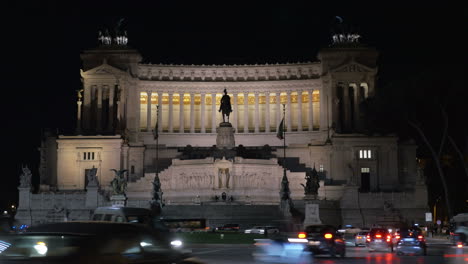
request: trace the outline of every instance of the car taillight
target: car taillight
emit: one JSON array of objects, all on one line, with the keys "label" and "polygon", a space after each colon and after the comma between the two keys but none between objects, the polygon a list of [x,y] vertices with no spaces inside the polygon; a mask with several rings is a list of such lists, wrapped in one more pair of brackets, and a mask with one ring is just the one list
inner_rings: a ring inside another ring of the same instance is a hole
[{"label": "car taillight", "polygon": [[361,236],[357,236],[357,239],[361,239],[362,237]]},{"label": "car taillight", "polygon": [[367,234],[366,239],[369,243],[371,239],[370,240],[370,235],[368,235]]},{"label": "car taillight", "polygon": [[418,240],[423,241],[424,239],[425,238],[421,235],[419,235],[418,238]]},{"label": "car taillight", "polygon": [[463,247],[463,243],[461,242],[457,242],[457,248],[462,248]]},{"label": "car taillight", "polygon": [[298,234],[298,238],[304,239],[304,237],[305,239],[307,235],[305,234],[307,233],[301,232]]},{"label": "car taillight", "polygon": [[391,236],[389,235],[387,235],[387,240],[386,238],[387,242],[389,242],[391,241]]},{"label": "car taillight", "polygon": [[379,234],[375,234],[377,235],[374,237],[378,238],[382,238],[383,237]]},{"label": "car taillight", "polygon": [[333,236],[331,233],[327,233],[323,236],[327,239],[331,239]]},{"label": "car taillight", "polygon": [[395,236],[396,239],[400,239],[400,236],[398,235]]}]

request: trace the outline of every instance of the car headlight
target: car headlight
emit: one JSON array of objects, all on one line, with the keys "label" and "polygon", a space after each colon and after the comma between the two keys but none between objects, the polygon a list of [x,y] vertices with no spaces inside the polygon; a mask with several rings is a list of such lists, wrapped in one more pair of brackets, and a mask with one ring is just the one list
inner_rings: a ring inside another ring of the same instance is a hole
[{"label": "car headlight", "polygon": [[182,241],[178,240],[172,240],[170,244],[175,247],[179,247],[182,246],[183,242],[182,244]]},{"label": "car headlight", "polygon": [[48,249],[45,243],[43,242],[37,242],[35,246],[34,244],[34,249],[36,250],[38,254],[43,255],[45,255],[47,253]]}]

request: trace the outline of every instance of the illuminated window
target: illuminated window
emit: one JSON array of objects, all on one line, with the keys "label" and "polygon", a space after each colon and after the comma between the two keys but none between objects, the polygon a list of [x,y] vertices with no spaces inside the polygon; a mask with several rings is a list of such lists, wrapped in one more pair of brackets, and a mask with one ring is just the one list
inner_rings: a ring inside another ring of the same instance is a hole
[{"label": "illuminated window", "polygon": [[370,168],[361,168],[361,173],[370,173]]},{"label": "illuminated window", "polygon": [[372,151],[370,150],[359,150],[359,158],[362,159],[371,159],[372,157]]},{"label": "illuminated window", "polygon": [[324,167],[323,164],[320,164],[319,167],[319,171],[322,172],[324,171]]}]

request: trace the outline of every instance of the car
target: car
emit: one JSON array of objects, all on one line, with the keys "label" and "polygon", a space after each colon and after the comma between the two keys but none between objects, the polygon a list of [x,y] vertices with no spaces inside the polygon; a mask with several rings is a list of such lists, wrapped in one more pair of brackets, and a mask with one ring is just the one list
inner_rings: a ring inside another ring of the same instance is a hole
[{"label": "car", "polygon": [[401,239],[400,239],[396,246],[395,251],[397,255],[427,255],[427,248],[425,242],[422,241],[416,237],[405,237]]},{"label": "car", "polygon": [[298,263],[309,264],[313,263],[313,259],[310,251],[306,250],[307,244],[307,239],[291,238],[287,238],[283,236],[279,236],[273,239],[254,239],[254,247],[252,255],[256,262],[265,263]]},{"label": "car", "polygon": [[273,226],[254,226],[254,227],[244,230],[244,233],[249,234],[272,234],[279,233],[279,229],[277,227]]},{"label": "car", "polygon": [[101,264],[114,263],[200,263],[197,259],[193,258],[189,252],[177,249],[172,241],[168,241],[164,233],[159,232],[146,226],[126,223],[96,222],[89,221],[85,222],[66,222],[43,224],[29,227],[23,234],[10,234],[0,236],[0,263],[65,263],[69,264],[88,263],[97,263]]},{"label": "car", "polygon": [[346,254],[346,249],[345,242],[343,238],[341,233],[337,232],[336,228],[330,225],[308,225],[304,230],[297,235],[299,239],[307,238],[307,249],[315,255],[327,254],[333,257],[339,255],[344,258]]},{"label": "car", "polygon": [[226,224],[222,226],[220,226],[215,228],[215,231],[236,231],[236,232],[240,230],[240,228],[239,224]]},{"label": "car", "polygon": [[376,250],[388,250],[393,253],[393,247],[392,236],[387,229],[383,228],[371,228],[366,238],[366,248],[367,246],[369,252],[372,252]]},{"label": "car", "polygon": [[99,207],[95,209],[91,217],[91,221],[101,221],[118,222],[118,223],[122,222],[147,225],[159,231],[166,232],[170,231],[163,221],[157,216],[149,209],[145,208],[131,207],[124,207],[110,206],[108,207]]},{"label": "car", "polygon": [[365,246],[366,244],[367,234],[368,236],[369,232],[359,232],[355,234],[355,245],[356,247],[361,246]]}]

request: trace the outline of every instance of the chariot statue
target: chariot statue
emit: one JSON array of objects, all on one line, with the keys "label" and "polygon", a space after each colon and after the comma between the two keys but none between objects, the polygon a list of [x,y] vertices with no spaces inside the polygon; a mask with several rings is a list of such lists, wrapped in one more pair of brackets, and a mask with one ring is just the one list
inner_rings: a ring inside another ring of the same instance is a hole
[{"label": "chariot statue", "polygon": [[111,181],[111,185],[113,190],[113,194],[116,195],[125,195],[125,191],[127,186],[127,181],[124,176],[125,172],[127,172],[127,170],[121,170],[111,169],[112,172],[113,170],[115,174],[115,178]]}]

